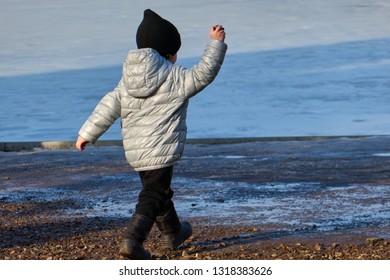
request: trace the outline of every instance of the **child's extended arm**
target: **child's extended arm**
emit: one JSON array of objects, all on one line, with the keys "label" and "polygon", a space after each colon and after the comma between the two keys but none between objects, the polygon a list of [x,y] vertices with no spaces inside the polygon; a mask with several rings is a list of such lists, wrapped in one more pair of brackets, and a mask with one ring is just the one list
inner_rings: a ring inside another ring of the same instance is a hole
[{"label": "child's extended arm", "polygon": [[218,73],[222,65],[227,50],[227,46],[224,42],[226,36],[224,29],[221,25],[218,25],[210,28],[210,37],[211,39],[207,46],[201,59],[197,65],[190,69],[185,69],[185,70],[177,68],[174,70],[178,71],[177,76],[180,84],[179,95],[185,99],[190,98],[200,92],[214,80]]},{"label": "child's extended arm", "polygon": [[99,103],[96,107],[93,112],[88,119],[81,128],[79,132],[79,136],[76,142],[76,147],[80,150],[84,150],[87,143],[95,143],[100,136],[120,117],[120,98],[119,91],[115,90],[107,94]]}]

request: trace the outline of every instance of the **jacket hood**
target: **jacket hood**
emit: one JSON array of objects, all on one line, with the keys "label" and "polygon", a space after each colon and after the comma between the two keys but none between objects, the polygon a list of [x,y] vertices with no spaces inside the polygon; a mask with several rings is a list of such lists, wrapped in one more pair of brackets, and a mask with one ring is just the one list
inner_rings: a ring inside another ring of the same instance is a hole
[{"label": "jacket hood", "polygon": [[145,98],[153,95],[156,91],[166,79],[173,64],[164,58],[156,51],[150,48],[142,49],[130,51],[123,65],[123,75],[122,79],[127,92],[131,96],[138,98]]}]

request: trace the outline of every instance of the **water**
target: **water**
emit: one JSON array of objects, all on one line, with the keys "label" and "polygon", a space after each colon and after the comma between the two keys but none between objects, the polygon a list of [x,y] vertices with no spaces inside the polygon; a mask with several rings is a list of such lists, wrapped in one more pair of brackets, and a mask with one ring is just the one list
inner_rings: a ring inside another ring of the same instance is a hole
[{"label": "water", "polygon": [[[80,127],[103,95],[115,87],[120,78],[122,61],[129,49],[134,48],[134,33],[142,17],[142,11],[148,6],[175,23],[181,32],[183,41],[178,63],[190,67],[197,61],[207,41],[209,26],[216,22],[225,24],[227,32],[228,54],[221,72],[214,83],[190,102],[188,118],[189,138],[336,135],[386,135],[390,133],[389,81],[390,65],[390,32],[389,28],[390,6],[386,0],[370,1],[313,1],[299,0],[292,3],[261,1],[226,1],[222,4],[203,1],[192,4],[171,0],[155,4],[150,1],[113,1],[109,3],[105,1],[71,1],[56,3],[46,0],[32,1],[16,1],[1,0],[0,59],[0,142],[31,141],[74,140]],[[121,139],[118,122],[101,139]],[[202,9],[207,4],[210,9]]]},{"label": "water", "polygon": [[[206,219],[212,224],[227,225],[254,225],[265,227],[270,230],[300,230],[314,228],[319,231],[330,232],[335,230],[364,228],[369,226],[380,227],[387,224],[389,217],[389,202],[384,198],[389,196],[389,188],[385,185],[355,185],[324,188],[320,183],[258,184],[228,181],[190,179],[183,177],[176,177],[174,181],[175,189],[175,207],[182,217]],[[83,182],[84,187],[74,186],[67,186],[52,188],[44,188],[31,185],[22,189],[9,186],[5,189],[0,189],[0,198],[8,202],[17,202],[22,203],[28,201],[40,202],[73,201],[72,207],[62,210],[59,216],[64,217],[107,217],[128,218],[134,210],[139,191],[136,173],[122,176],[99,176],[95,182],[78,179]],[[132,189],[128,187],[129,182],[133,184]],[[113,183],[116,187],[112,188]]]}]

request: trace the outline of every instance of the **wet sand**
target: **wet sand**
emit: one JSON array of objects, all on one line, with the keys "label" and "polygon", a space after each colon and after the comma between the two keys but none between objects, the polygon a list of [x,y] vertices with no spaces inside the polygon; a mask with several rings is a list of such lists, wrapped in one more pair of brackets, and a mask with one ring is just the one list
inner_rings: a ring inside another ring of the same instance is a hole
[{"label": "wet sand", "polygon": [[[390,137],[379,136],[375,137],[353,137],[306,139],[269,139],[253,142],[212,144],[200,141],[187,145],[184,157],[176,168],[172,186],[175,192],[174,198],[179,215],[193,224],[194,234],[179,250],[172,252],[161,252],[158,248],[158,232],[154,227],[145,245],[156,259],[390,259],[390,179]],[[0,259],[120,259],[118,248],[121,234],[134,207],[140,186],[138,175],[129,169],[120,146],[90,147],[83,153],[71,149],[57,150],[36,149],[31,151],[0,152],[0,191],[1,235]]]}]

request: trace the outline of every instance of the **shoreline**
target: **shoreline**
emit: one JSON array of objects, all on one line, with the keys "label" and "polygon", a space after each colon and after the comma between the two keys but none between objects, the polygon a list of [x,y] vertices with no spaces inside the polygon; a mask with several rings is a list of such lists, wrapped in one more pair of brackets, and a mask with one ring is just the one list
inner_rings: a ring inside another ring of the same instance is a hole
[{"label": "shoreline", "polygon": [[[204,144],[211,145],[234,144],[257,142],[272,142],[277,141],[281,142],[296,141],[308,141],[329,140],[346,138],[344,139],[355,139],[375,137],[390,137],[390,135],[337,135],[333,136],[290,136],[282,137],[284,136],[256,137],[236,137],[218,138],[193,138],[187,139],[186,144]],[[58,150],[69,149],[75,149],[75,141],[25,141],[17,142],[7,141],[5,142],[0,142],[0,152],[9,152],[30,151],[36,149]],[[98,140],[93,146],[99,147],[114,146],[122,146],[122,140]]]}]

